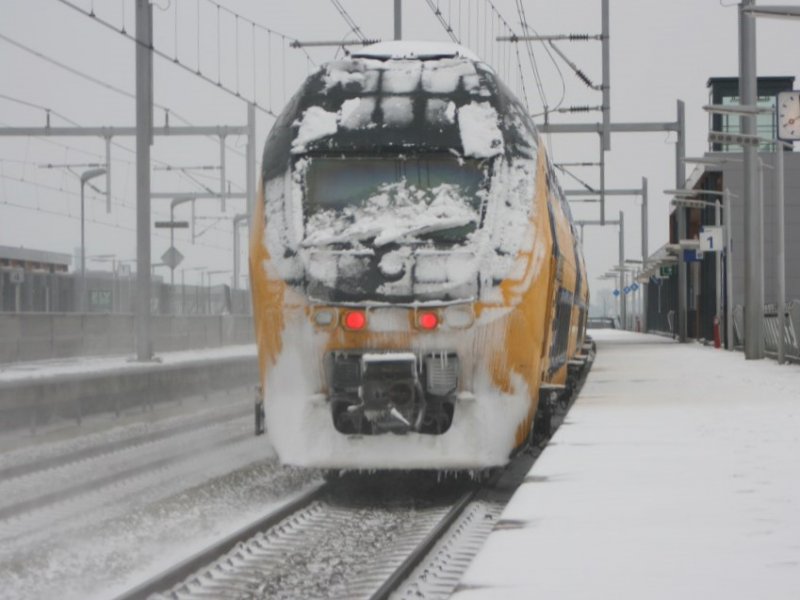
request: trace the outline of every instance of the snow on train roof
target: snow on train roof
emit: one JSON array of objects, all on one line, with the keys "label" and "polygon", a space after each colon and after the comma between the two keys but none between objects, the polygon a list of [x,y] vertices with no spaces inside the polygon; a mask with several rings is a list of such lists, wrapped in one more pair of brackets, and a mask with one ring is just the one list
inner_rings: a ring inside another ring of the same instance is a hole
[{"label": "snow on train roof", "polygon": [[460,45],[446,42],[416,41],[387,41],[369,45],[351,54],[352,58],[369,58],[381,60],[398,59],[414,59],[425,60],[445,58],[464,58],[478,62],[479,58],[472,51]]}]

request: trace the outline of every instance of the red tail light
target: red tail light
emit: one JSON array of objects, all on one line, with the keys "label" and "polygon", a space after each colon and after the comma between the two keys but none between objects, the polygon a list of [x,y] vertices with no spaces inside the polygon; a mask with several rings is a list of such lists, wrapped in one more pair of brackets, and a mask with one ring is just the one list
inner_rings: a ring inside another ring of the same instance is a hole
[{"label": "red tail light", "polygon": [[418,319],[418,323],[420,328],[427,330],[432,330],[436,328],[439,323],[438,315],[433,312],[424,312],[419,314]]},{"label": "red tail light", "polygon": [[345,314],[344,321],[345,327],[351,330],[360,330],[364,328],[366,324],[366,316],[364,312],[360,311],[350,311]]}]

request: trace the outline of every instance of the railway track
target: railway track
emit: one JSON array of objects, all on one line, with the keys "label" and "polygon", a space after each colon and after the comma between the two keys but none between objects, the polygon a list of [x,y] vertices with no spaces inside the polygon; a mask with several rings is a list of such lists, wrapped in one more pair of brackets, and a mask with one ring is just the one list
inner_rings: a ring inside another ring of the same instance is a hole
[{"label": "railway track", "polygon": [[[484,484],[461,480],[437,482],[434,476],[383,475],[320,485],[246,527],[120,596],[118,600],[149,598],[184,600],[199,598],[300,598],[343,597],[375,600],[396,597],[448,598],[468,565],[499,518],[505,504],[539,453],[530,452],[519,455],[511,465]],[[396,491],[401,487],[407,490],[401,494]]]},{"label": "railway track", "polygon": [[[298,598],[342,597],[374,600],[389,598],[449,598],[483,541],[499,521],[500,513],[539,455],[544,444],[521,453],[507,467],[484,484],[454,480],[441,482],[424,477],[390,473],[335,481],[318,486],[251,524],[118,597],[118,600],[149,598],[184,600],[204,598]],[[577,391],[554,419],[555,429],[560,425]]]}]

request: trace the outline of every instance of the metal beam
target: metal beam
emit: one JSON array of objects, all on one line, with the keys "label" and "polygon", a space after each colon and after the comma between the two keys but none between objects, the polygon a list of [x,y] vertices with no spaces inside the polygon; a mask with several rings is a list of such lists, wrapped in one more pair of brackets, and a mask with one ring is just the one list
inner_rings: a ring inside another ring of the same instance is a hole
[{"label": "metal beam", "polygon": [[551,35],[522,35],[496,36],[495,40],[502,42],[537,41],[541,42],[550,41],[598,41],[603,39],[603,35],[593,34],[555,34]]},{"label": "metal beam", "polygon": [[[136,327],[136,357],[138,361],[148,361],[152,359],[152,345],[150,340],[151,292],[151,240],[150,223],[151,217],[150,202],[150,147],[152,143],[153,126],[152,107],[153,92],[152,39],[152,6],[148,0],[136,0],[136,35],[137,43],[135,47],[136,87],[136,128],[131,128],[131,134],[136,136],[136,185],[137,207],[136,213],[137,259],[135,317]],[[106,132],[101,136],[108,137],[113,134]]]},{"label": "metal beam", "polygon": [[[150,195],[150,199],[183,198],[201,199],[208,198],[218,199],[222,196],[216,192],[152,192]],[[240,199],[247,198],[247,194],[242,192],[238,192],[234,193],[225,193],[225,199]]]},{"label": "metal beam", "polygon": [[[759,188],[757,147],[747,144],[743,149],[744,228],[745,288],[744,348],[746,359],[764,359],[763,319],[764,297],[763,248],[763,199]],[[740,103],[744,105],[757,105],[756,31],[755,17],[746,9],[755,7],[755,0],[743,0],[739,5],[739,89]],[[756,135],[756,115],[741,115],[740,120],[740,131],[745,135]]]},{"label": "metal beam", "polygon": [[[612,133],[646,133],[670,131],[679,131],[679,123],[675,122],[627,122],[625,123],[609,123],[609,131]],[[579,133],[591,133],[602,134],[603,128],[603,123],[548,123],[546,124],[537,125],[537,130],[541,133],[570,133],[574,134]]]},{"label": "metal beam", "polygon": [[[681,255],[678,264],[678,327],[679,341],[685,343],[688,337],[687,306],[687,264]],[[678,136],[676,146],[676,187],[680,189],[684,186],[686,181],[685,152],[685,107],[683,102],[678,99],[677,106]],[[684,209],[678,209],[677,218],[678,240],[686,239],[687,233],[686,213]]]},{"label": "metal beam", "polygon": [[402,7],[401,0],[394,0],[394,40],[402,40]]},{"label": "metal beam", "polygon": [[[76,137],[113,137],[136,136],[138,128],[134,127],[98,126],[94,127],[0,127],[0,137],[22,137],[29,136],[42,137],[53,136]],[[245,135],[249,132],[247,126],[239,126],[220,125],[216,126],[184,126],[152,127],[152,134],[158,136],[214,136]]]},{"label": "metal beam", "polygon": [[619,225],[621,221],[617,220],[605,220],[605,222],[598,220],[578,220],[574,223],[581,226],[598,226]]},{"label": "metal beam", "polygon": [[[606,189],[604,193],[607,196],[641,196],[643,192],[641,189]],[[595,191],[575,189],[576,190],[567,190],[564,192],[566,196],[600,196],[603,192],[600,190],[593,190]]]},{"label": "metal beam", "polygon": [[602,103],[603,107],[602,120],[601,145],[602,151],[610,151],[611,147],[611,137],[610,106],[611,102],[610,93],[610,0],[602,0],[601,9],[602,43],[602,91],[603,99]]}]

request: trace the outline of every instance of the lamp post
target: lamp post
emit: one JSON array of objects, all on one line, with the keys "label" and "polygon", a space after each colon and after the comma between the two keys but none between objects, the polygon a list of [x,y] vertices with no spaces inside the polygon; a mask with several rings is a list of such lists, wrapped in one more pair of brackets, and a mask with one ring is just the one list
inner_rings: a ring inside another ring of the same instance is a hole
[{"label": "lamp post", "polygon": [[88,181],[107,172],[105,168],[95,168],[84,171],[80,176],[81,188],[81,260],[80,297],[79,308],[81,312],[86,312],[86,296],[85,249],[85,186]]}]

